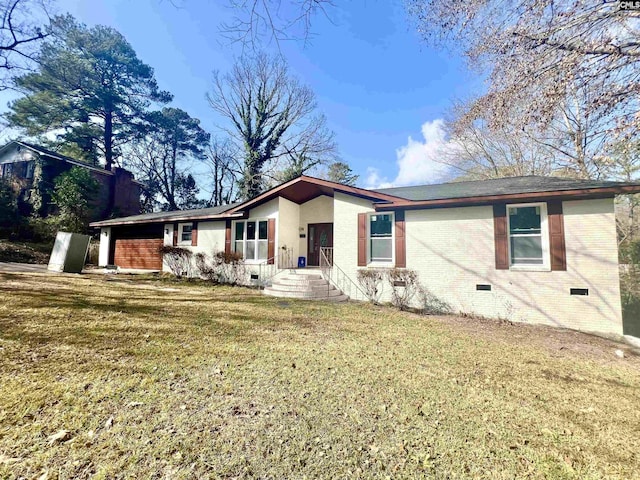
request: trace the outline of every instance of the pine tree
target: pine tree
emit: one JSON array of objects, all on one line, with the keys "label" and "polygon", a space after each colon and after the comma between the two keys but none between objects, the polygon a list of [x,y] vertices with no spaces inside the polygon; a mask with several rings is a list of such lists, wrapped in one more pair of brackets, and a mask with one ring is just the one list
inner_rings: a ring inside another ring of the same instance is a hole
[{"label": "pine tree", "polygon": [[168,92],[159,90],[152,68],[141,61],[131,46],[121,34],[110,27],[100,26],[89,28],[68,15],[55,18],[53,22],[54,34],[43,44],[39,54],[37,71],[17,77],[15,83],[26,95],[11,103],[7,118],[12,126],[22,128],[29,136],[41,135],[62,129],[63,133],[58,135],[59,141],[73,144],[84,154],[85,160],[97,161],[97,156],[104,160],[105,169],[110,170],[120,155],[120,146],[139,134],[139,129],[151,102],[168,103],[172,97]]}]

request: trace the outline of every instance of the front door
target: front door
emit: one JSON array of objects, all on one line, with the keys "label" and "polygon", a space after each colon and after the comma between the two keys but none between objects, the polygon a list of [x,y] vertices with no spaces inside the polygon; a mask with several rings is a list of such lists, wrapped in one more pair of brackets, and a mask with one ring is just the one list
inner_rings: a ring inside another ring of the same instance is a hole
[{"label": "front door", "polygon": [[333,223],[319,223],[317,224],[308,224],[308,239],[307,262],[308,266],[320,266],[320,247],[333,247]]}]

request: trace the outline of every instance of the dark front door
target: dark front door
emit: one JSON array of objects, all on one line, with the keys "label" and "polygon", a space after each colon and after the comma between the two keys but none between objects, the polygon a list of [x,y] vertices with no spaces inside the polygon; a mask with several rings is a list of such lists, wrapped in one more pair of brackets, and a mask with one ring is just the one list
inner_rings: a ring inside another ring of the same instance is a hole
[{"label": "dark front door", "polygon": [[308,239],[307,262],[308,266],[320,266],[320,247],[333,247],[333,223],[319,223],[317,224],[308,224]]}]

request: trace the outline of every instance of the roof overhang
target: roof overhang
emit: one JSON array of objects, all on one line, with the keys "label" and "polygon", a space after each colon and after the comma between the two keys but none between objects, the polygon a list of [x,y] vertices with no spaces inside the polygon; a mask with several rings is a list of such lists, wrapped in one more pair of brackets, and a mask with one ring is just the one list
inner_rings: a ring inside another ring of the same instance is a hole
[{"label": "roof overhang", "polygon": [[129,217],[125,217],[120,219],[112,219],[94,222],[89,224],[90,227],[107,227],[133,225],[177,222],[214,220],[224,220],[228,218],[241,218],[244,216],[242,212],[232,214],[224,213],[213,215],[209,214],[205,215],[196,215],[164,216],[151,218],[133,219],[126,219]]},{"label": "roof overhang", "polygon": [[419,209],[485,205],[497,203],[521,203],[545,199],[559,199],[574,200],[604,198],[611,198],[619,195],[640,193],[640,184],[624,184],[616,186],[565,190],[494,195],[437,199],[416,201],[406,200],[382,204],[378,203],[374,204],[376,211],[387,211],[399,209]]},{"label": "roof overhang", "polygon": [[333,197],[336,191],[381,203],[407,200],[400,197],[372,191],[306,176],[301,176],[292,180],[273,188],[250,200],[235,206],[224,212],[215,215],[210,214],[193,212],[180,215],[176,212],[168,212],[164,215],[147,218],[126,217],[118,219],[111,219],[90,223],[91,228],[146,224],[189,221],[216,220],[223,220],[231,218],[245,218],[249,210],[278,197],[282,197],[297,204],[301,204],[323,195]]},{"label": "roof overhang", "polygon": [[405,210],[487,205],[498,203],[521,203],[546,199],[578,200],[583,199],[610,198],[618,195],[640,193],[640,183],[623,183],[613,186],[503,194],[422,200],[412,200],[388,194],[345,185],[307,176],[302,176],[277,186],[250,200],[235,206],[231,206],[227,211],[215,214],[202,211],[180,212],[170,212],[150,218],[143,216],[136,216],[92,222],[90,227],[106,227],[145,224],[209,220],[213,221],[235,218],[246,218],[249,210],[276,198],[281,197],[300,205],[321,195],[332,197],[338,192],[370,200],[377,211]]}]

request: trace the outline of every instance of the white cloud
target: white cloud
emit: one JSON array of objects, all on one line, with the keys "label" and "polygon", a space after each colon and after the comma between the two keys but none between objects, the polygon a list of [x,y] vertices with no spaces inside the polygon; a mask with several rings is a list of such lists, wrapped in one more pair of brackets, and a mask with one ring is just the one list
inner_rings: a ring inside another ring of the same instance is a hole
[{"label": "white cloud", "polygon": [[371,167],[367,167],[367,176],[365,182],[367,188],[388,188],[394,186],[386,177],[382,177],[378,169]]},{"label": "white cloud", "polygon": [[440,162],[443,157],[443,152],[452,150],[456,147],[447,140],[442,119],[424,122],[421,128],[423,142],[409,137],[406,145],[396,149],[398,172],[396,178],[390,181],[376,169],[368,168],[366,183],[368,188],[384,188],[392,186],[400,186],[435,183],[445,181],[450,173],[450,167]]}]

